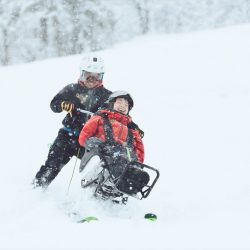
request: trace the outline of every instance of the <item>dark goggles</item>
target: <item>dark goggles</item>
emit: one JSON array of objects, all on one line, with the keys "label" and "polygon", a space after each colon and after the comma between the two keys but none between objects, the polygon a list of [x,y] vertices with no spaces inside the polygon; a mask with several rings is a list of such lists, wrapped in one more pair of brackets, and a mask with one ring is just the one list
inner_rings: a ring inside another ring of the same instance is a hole
[{"label": "dark goggles", "polygon": [[90,72],[83,70],[82,73],[81,78],[84,80],[89,80],[102,81],[103,79],[104,73],[96,73]]}]

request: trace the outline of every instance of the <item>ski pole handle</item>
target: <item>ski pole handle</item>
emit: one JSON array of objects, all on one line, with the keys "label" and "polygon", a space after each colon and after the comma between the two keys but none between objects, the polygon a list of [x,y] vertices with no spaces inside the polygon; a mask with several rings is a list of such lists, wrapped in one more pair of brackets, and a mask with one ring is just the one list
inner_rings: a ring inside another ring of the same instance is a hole
[{"label": "ski pole handle", "polygon": [[89,111],[78,108],[77,107],[77,111],[81,112],[82,113],[89,114],[87,115],[93,116],[94,113]]}]

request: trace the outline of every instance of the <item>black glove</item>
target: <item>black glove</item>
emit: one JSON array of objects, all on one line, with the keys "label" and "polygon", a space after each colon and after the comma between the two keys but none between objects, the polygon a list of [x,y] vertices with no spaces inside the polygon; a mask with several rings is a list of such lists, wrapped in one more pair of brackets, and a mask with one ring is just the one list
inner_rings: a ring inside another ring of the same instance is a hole
[{"label": "black glove", "polygon": [[74,109],[74,104],[68,101],[62,101],[61,103],[61,107],[62,111],[65,111],[69,113],[72,118],[72,112]]},{"label": "black glove", "polygon": [[90,150],[94,148],[102,147],[102,146],[105,142],[100,139],[96,137],[91,137],[86,141],[85,146],[85,148],[90,149]]},{"label": "black glove", "polygon": [[131,129],[132,129],[136,130],[139,134],[142,139],[144,136],[144,131],[140,129],[138,125],[132,121],[132,122],[128,124],[128,128]]},{"label": "black glove", "polygon": [[144,136],[144,131],[143,131],[138,127],[134,129],[139,133],[139,134],[142,139]]}]

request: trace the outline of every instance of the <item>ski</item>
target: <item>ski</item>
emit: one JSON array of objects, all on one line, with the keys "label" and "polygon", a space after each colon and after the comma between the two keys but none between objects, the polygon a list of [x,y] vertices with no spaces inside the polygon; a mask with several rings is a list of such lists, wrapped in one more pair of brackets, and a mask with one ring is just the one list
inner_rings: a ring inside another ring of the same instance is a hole
[{"label": "ski", "polygon": [[156,220],[157,222],[157,215],[152,213],[148,213],[144,215],[144,219],[155,222]]},{"label": "ski", "polygon": [[[93,221],[98,221],[99,219],[97,217],[93,216],[89,216],[87,217],[86,217],[82,219],[77,221],[77,223],[82,223],[86,222],[89,223]],[[146,220],[154,222],[157,221],[157,215],[152,213],[148,213],[144,215],[144,219],[146,219]]]},{"label": "ski", "polygon": [[86,217],[82,219],[77,221],[77,223],[82,223],[86,222],[90,223],[92,221],[98,221],[98,218],[93,216],[90,216]]}]

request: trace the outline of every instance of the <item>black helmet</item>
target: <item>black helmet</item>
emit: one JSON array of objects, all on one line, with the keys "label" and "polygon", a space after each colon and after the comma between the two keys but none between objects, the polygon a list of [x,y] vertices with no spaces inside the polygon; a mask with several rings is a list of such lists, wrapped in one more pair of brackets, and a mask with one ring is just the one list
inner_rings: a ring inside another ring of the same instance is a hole
[{"label": "black helmet", "polygon": [[131,96],[128,92],[121,90],[117,91],[116,91],[112,93],[109,97],[107,101],[109,103],[114,103],[117,98],[120,97],[125,98],[128,102],[129,106],[129,110],[131,110],[133,108],[134,104],[133,100]]}]

